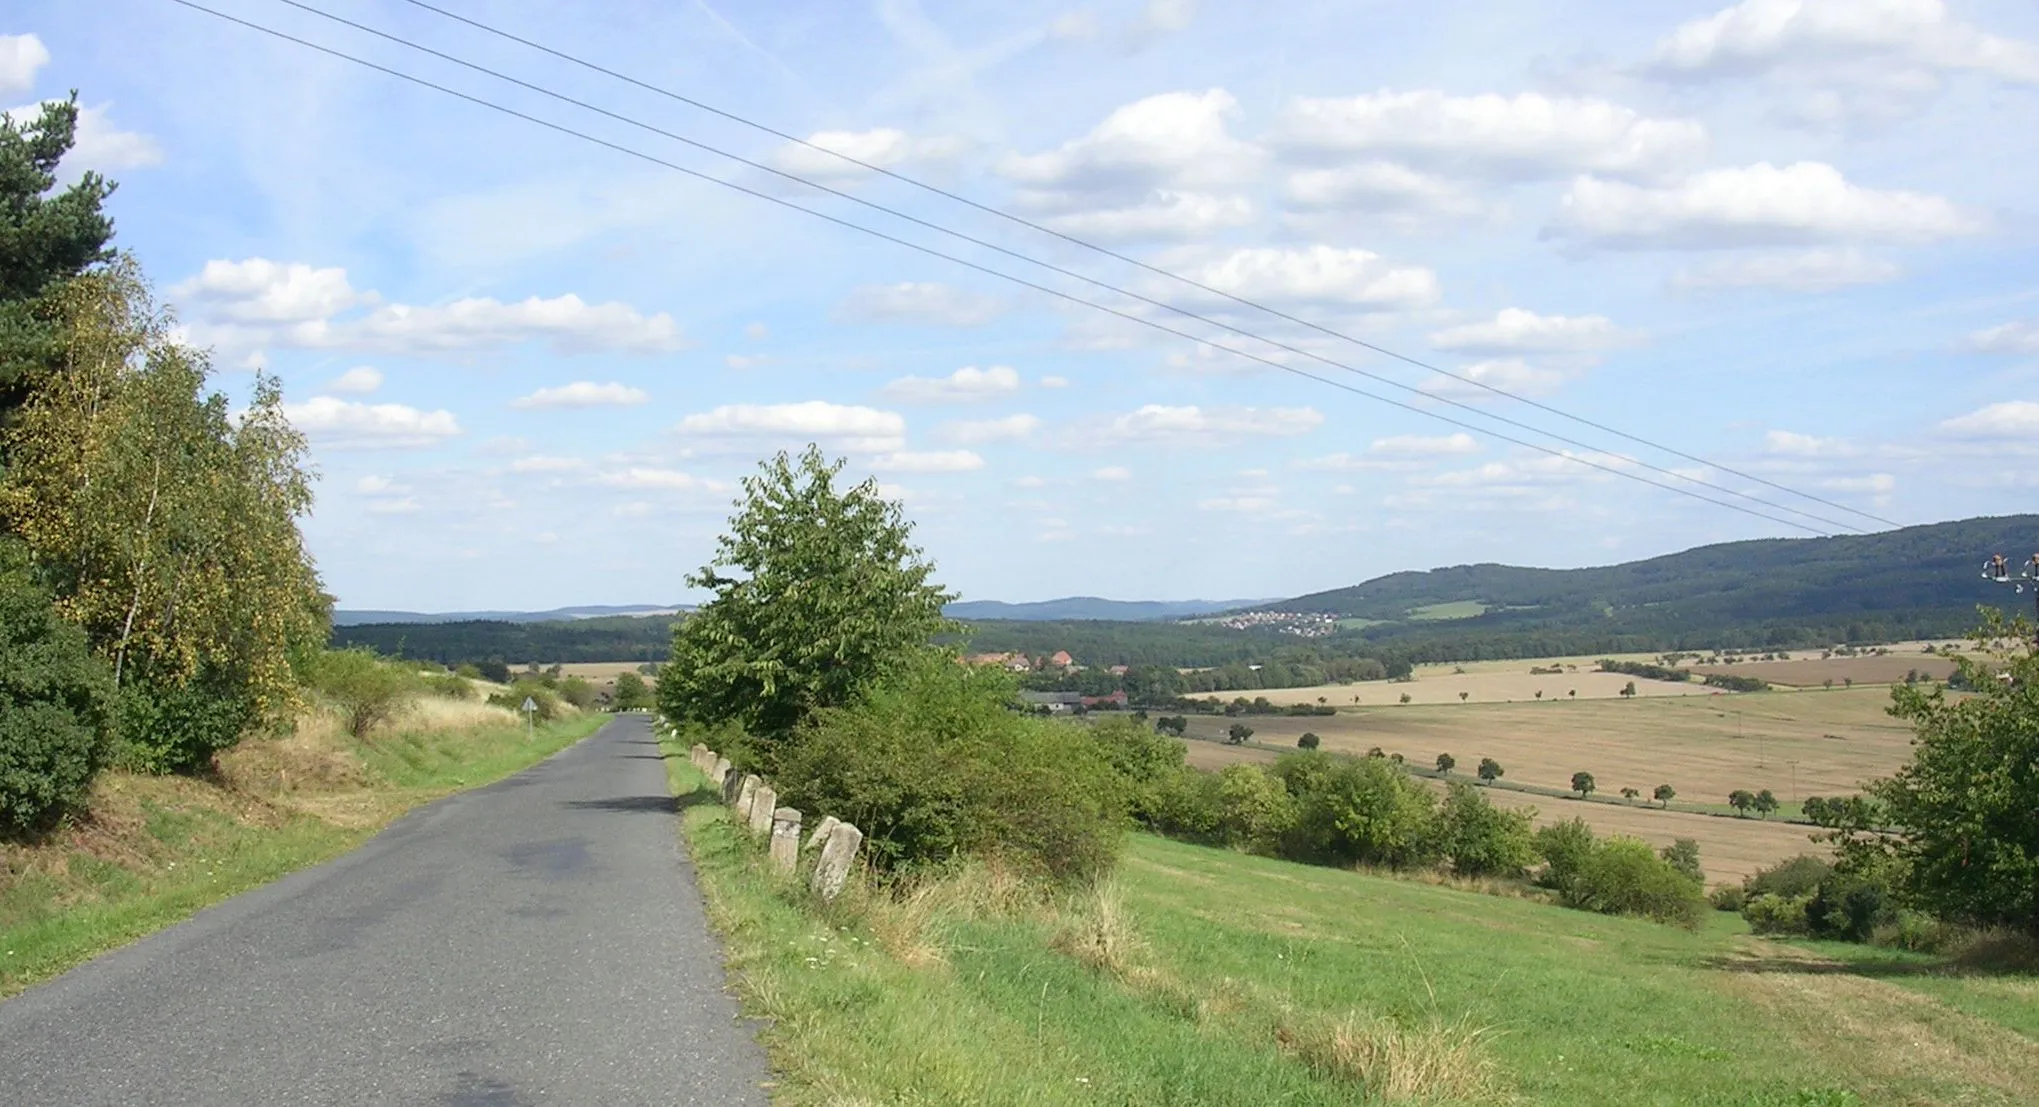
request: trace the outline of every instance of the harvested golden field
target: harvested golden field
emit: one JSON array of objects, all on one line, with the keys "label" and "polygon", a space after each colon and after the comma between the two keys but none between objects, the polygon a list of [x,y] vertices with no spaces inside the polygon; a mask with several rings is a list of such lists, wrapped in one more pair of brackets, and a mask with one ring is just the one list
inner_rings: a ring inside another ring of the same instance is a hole
[{"label": "harvested golden field", "polygon": [[594,663],[566,663],[561,665],[563,675],[576,676],[597,684],[613,682],[618,675],[625,672],[637,672],[642,662],[598,662]]},{"label": "harvested golden field", "polygon": [[[1346,708],[1335,716],[1309,718],[1190,716],[1190,748],[1191,763],[1208,768],[1239,760],[1271,761],[1273,751],[1226,746],[1219,741],[1234,721],[1253,727],[1252,742],[1290,749],[1305,730],[1320,735],[1323,749],[1360,755],[1375,746],[1423,767],[1433,766],[1438,753],[1450,753],[1469,780],[1483,756],[1501,763],[1505,781],[1565,790],[1574,771],[1591,772],[1603,797],[1633,786],[1647,798],[1658,784],[1671,784],[1679,801],[1722,805],[1733,789],[1770,789],[1787,805],[1809,794],[1852,794],[1865,778],[1888,774],[1908,758],[1911,730],[1884,714],[1890,692],[1881,687],[1742,695],[1726,694],[1532,703],[1477,703]],[[1495,802],[1537,806],[1542,824],[1579,815],[1600,830],[1633,834],[1660,845],[1680,836],[1697,838],[1710,877],[1727,880],[1812,847],[1802,826],[1612,804],[1580,802],[1495,789]]]},{"label": "harvested golden field", "polygon": [[1830,680],[1834,685],[1857,684],[1890,684],[1904,681],[1909,673],[1916,672],[1923,677],[1943,681],[1953,674],[1956,665],[1949,659],[1912,653],[1886,655],[1743,662],[1730,666],[1701,665],[1692,667],[1696,673],[1753,677],[1775,684],[1799,687],[1820,687]]},{"label": "harvested golden field", "polygon": [[1323,703],[1344,708],[1395,705],[1405,693],[1413,704],[1490,704],[1526,701],[1572,699],[1618,699],[1623,688],[1633,682],[1638,696],[1654,697],[1703,695],[1714,691],[1695,682],[1656,681],[1594,670],[1595,661],[1573,662],[1576,668],[1560,673],[1531,674],[1530,666],[1547,667],[1560,663],[1541,660],[1511,663],[1512,669],[1456,672],[1449,666],[1419,666],[1412,681],[1394,682],[1379,681],[1259,691],[1212,693],[1222,699],[1264,696],[1273,704]]}]

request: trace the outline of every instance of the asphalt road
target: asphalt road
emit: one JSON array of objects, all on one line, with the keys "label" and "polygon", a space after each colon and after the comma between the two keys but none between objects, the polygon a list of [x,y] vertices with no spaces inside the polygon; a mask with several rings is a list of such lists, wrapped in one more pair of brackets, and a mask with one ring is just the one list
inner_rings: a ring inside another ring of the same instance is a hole
[{"label": "asphalt road", "polygon": [[623,716],[587,741],[496,785],[444,799],[413,812],[352,854],[241,896],[0,1004],[0,1104],[229,1107],[400,1104],[501,1107],[528,1105],[763,1104],[766,1063],[725,986],[720,950],[709,934],[690,866],[682,853],[660,753],[644,716]]}]

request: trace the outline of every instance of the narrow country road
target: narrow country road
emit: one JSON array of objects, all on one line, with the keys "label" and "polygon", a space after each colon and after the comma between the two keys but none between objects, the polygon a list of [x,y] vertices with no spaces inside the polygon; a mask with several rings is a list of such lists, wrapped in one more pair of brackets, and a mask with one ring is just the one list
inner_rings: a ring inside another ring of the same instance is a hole
[{"label": "narrow country road", "polygon": [[280,1107],[287,1105],[648,1105],[764,1103],[765,1060],[731,999],[680,842],[659,750],[643,716],[620,716],[594,737],[515,777],[422,807],[346,857],[248,893],[0,1004],[0,1101],[10,1107],[117,1105]]}]

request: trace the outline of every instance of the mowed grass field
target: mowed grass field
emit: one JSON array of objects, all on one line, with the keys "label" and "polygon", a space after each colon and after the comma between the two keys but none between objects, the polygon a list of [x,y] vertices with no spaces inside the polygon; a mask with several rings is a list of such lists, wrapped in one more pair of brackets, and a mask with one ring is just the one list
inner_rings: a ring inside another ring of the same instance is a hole
[{"label": "mowed grass field", "polygon": [[[1909,758],[1911,730],[1884,712],[1890,701],[1887,686],[1835,690],[1503,703],[1469,703],[1343,708],[1338,715],[1305,718],[1189,716],[1191,762],[1209,768],[1242,759],[1271,762],[1277,750],[1223,745],[1226,729],[1239,720],[1253,728],[1252,745],[1293,749],[1302,732],[1315,732],[1326,750],[1359,755],[1374,747],[1429,768],[1441,752],[1455,757],[1457,773],[1470,780],[1481,758],[1492,757],[1504,767],[1504,781],[1564,790],[1578,770],[1592,773],[1602,798],[1633,786],[1647,798],[1659,784],[1671,784],[1681,803],[1724,805],[1730,791],[1769,789],[1789,807],[1806,795],[1853,794],[1865,779],[1889,774]],[[1626,805],[1582,802],[1494,789],[1495,802],[1538,808],[1540,824],[1581,816],[1601,831],[1627,833],[1662,846],[1681,836],[1697,839],[1710,879],[1730,880],[1813,847],[1806,827],[1765,820],[1728,818]]]},{"label": "mowed grass field", "polygon": [[734,982],[775,1064],[774,1102],[789,1104],[1337,1104],[1387,1101],[1691,1107],[1856,1107],[2026,1104],[2039,1080],[2039,989],[2031,977],[1965,971],[1922,956],[1818,943],[1783,943],[1750,937],[1738,916],[1711,912],[1699,933],[1423,883],[1317,868],[1133,835],[1116,878],[1100,893],[1042,905],[1016,901],[982,881],[892,904],[847,902],[816,916],[802,893],[772,878],[759,848],[707,794],[675,743],[668,757],[710,916],[724,937]]}]

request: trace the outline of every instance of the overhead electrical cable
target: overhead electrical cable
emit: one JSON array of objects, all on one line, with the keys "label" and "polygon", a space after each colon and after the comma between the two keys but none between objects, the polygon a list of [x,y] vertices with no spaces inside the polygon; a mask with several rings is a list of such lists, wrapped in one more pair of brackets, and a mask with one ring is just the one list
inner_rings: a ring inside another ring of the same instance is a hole
[{"label": "overhead electrical cable", "polygon": [[926,181],[784,131],[729,110],[665,88],[422,0],[403,0],[412,6],[743,126],[833,158],[1069,244],[1395,360],[1529,406],[1619,438],[1795,496],[1892,527],[1902,526],[1896,521],[1756,475],[1596,421],[1276,308],[1046,225]]},{"label": "overhead electrical cable", "polygon": [[[555,100],[682,143],[750,168],[1096,287],[1246,338],[1487,419],[1697,486],[1737,497],[1777,511],[1789,512],[1841,530],[1862,531],[1862,527],[1763,498],[1587,443],[1445,396],[1440,396],[1390,378],[1180,307],[878,203],[593,104],[296,0],[275,0],[277,2]],[[1453,380],[1471,380],[1438,369]],[[1479,427],[1467,427],[1485,433],[1494,433]]]},{"label": "overhead electrical cable", "polygon": [[[1621,468],[1516,437],[1305,371],[1272,358],[1219,343],[1146,317],[1061,290],[764,192],[450,87],[188,0],[170,2],[549,130],[699,179],[1043,294],[1222,351],[1315,382],[1592,469],[1822,537],[1827,533],[1797,520],[1784,518],[1672,484],[1664,484]],[[1750,499],[1754,497],[1709,485],[1705,487]],[[1799,514],[1808,514],[1791,508],[1777,508]]]}]

